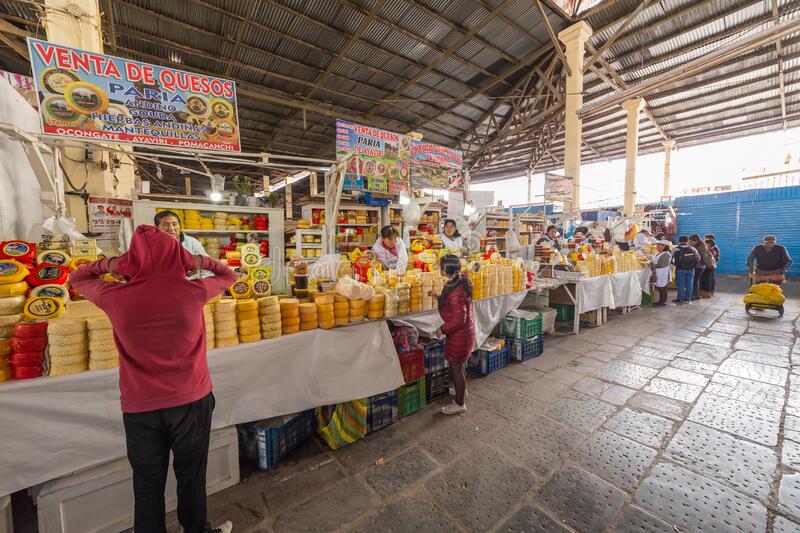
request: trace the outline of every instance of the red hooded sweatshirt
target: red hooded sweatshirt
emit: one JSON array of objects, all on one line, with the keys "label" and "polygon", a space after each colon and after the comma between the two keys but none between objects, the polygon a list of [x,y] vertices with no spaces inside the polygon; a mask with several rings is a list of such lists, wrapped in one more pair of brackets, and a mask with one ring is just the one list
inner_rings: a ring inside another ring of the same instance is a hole
[{"label": "red hooded sweatshirt", "polygon": [[113,327],[115,342],[120,355],[119,381],[122,411],[129,413],[144,412],[187,404],[202,398],[211,392],[212,388],[206,357],[205,323],[202,306],[233,284],[238,278],[233,271],[208,257],[202,257],[201,269],[215,273],[214,277],[191,281],[185,278],[195,267],[194,256],[185,250],[176,239],[152,226],[139,226],[134,234],[128,252],[119,257],[113,266],[114,271],[126,279],[127,283],[108,283],[100,278],[109,271],[110,259],[106,258],[83,266],[71,274],[70,282],[85,298],[97,305],[108,315]]}]

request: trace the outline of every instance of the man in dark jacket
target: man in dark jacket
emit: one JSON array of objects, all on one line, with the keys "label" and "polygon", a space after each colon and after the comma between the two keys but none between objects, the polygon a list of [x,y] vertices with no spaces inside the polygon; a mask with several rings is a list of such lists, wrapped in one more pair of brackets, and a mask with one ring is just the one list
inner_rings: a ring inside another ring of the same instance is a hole
[{"label": "man in dark jacket", "polygon": [[777,238],[773,235],[766,235],[763,239],[763,243],[754,247],[748,257],[747,261],[748,271],[753,272],[759,276],[784,276],[793,262],[788,253],[786,248],[777,244]]},{"label": "man in dark jacket", "polygon": [[700,261],[700,256],[697,250],[688,244],[688,237],[682,235],[679,239],[679,245],[673,252],[672,263],[676,266],[675,280],[677,288],[677,298],[673,301],[678,304],[690,303],[691,299],[695,273],[695,268]]}]

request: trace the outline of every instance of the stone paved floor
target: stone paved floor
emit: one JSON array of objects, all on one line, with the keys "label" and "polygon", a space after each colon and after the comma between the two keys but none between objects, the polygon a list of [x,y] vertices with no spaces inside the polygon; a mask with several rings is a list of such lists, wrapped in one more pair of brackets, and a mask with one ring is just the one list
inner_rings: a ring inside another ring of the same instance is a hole
[{"label": "stone paved floor", "polygon": [[688,307],[646,308],[628,316],[612,317],[606,326],[583,331],[579,336],[547,337],[543,356],[469,382],[468,414],[450,419],[437,413],[440,402],[336,453],[314,438],[272,472],[244,472],[243,483],[209,499],[211,518],[234,520],[236,532],[263,531],[468,531],[793,532],[800,531],[800,342],[798,338],[800,290],[792,286],[786,315],[782,320],[747,317],[740,299],[745,289],[742,280],[724,280],[717,297]]}]

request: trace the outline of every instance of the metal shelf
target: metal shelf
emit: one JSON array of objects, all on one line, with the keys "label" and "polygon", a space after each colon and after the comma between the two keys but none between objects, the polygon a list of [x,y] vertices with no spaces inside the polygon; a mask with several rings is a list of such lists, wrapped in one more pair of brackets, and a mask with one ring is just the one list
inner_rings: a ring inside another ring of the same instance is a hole
[{"label": "metal shelf", "polygon": [[238,233],[251,234],[269,234],[271,230],[214,230],[192,229],[182,229],[181,232],[188,234],[197,234],[220,235],[226,235]]}]

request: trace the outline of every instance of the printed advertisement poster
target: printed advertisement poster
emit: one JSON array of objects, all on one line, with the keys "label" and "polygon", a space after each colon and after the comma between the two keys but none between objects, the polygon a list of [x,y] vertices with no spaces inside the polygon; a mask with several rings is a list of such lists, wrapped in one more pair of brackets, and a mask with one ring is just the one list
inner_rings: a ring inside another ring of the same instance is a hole
[{"label": "printed advertisement poster", "polygon": [[404,188],[409,176],[409,161],[411,141],[407,136],[396,133],[341,120],[337,120],[337,133],[336,144],[337,158],[341,159],[351,152],[355,155],[349,162],[345,177],[344,190],[399,194]]},{"label": "printed advertisement poster", "polygon": [[27,38],[33,74],[40,103],[39,110],[44,134],[153,145],[168,145],[204,150],[239,152],[240,146],[235,82],[227,80],[70,48],[37,39]]},{"label": "printed advertisement poster", "polygon": [[132,219],[132,200],[126,199],[106,197],[90,196],[88,200],[89,218],[89,231],[100,235],[96,237],[98,247],[104,250],[119,249],[119,232],[123,219]]},{"label": "printed advertisement poster", "polygon": [[545,196],[548,201],[552,201],[571,202],[573,191],[573,178],[546,172],[545,175]]},{"label": "printed advertisement poster", "polygon": [[462,172],[463,158],[461,151],[430,143],[414,141],[411,148],[411,181],[413,186],[419,188],[429,188],[455,190],[463,190],[463,176]]}]

